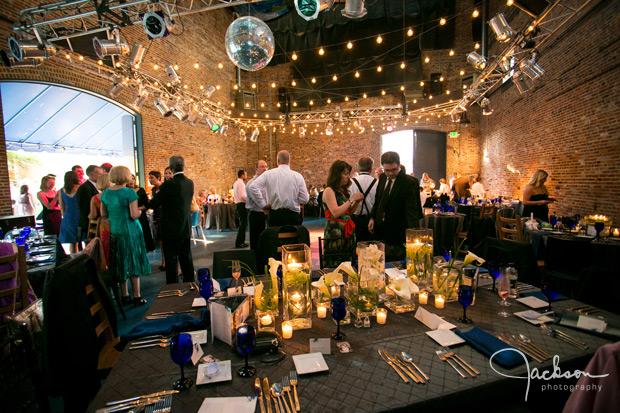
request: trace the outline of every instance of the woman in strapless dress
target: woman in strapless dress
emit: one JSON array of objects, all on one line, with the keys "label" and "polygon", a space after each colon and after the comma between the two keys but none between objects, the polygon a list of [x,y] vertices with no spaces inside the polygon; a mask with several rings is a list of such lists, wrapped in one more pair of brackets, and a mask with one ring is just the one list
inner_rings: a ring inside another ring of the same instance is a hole
[{"label": "woman in strapless dress", "polygon": [[523,206],[524,204],[523,216],[529,217],[533,214],[534,219],[539,219],[544,222],[548,222],[548,204],[556,201],[549,196],[545,183],[548,178],[548,173],[543,170],[537,170],[532,176],[524,188],[523,197]]}]

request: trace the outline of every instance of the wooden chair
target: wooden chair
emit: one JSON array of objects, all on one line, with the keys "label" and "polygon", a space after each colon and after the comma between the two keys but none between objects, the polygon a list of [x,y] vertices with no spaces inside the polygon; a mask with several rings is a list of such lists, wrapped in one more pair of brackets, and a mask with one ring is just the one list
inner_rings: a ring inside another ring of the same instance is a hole
[{"label": "wooden chair", "polygon": [[493,206],[482,205],[480,212],[480,216],[479,216],[481,219],[485,217],[492,218],[493,218],[493,216],[495,211]]},{"label": "wooden chair", "polygon": [[91,240],[99,236],[99,228],[101,219],[100,217],[98,218],[93,220],[89,220],[89,223],[87,231],[87,240]]},{"label": "wooden chair", "polygon": [[[28,295],[29,284],[27,274],[26,254],[24,246],[18,246],[17,252],[9,255],[0,256],[0,265],[3,267],[12,267],[14,269],[0,273],[0,281],[8,285],[11,284],[14,286],[9,288],[4,288],[0,290],[0,297],[14,297],[15,301],[13,304],[13,299],[6,305],[0,307],[0,314],[16,313],[27,307],[29,302]],[[15,298],[20,297],[19,301]],[[13,279],[13,283],[9,281]]]},{"label": "wooden chair", "polygon": [[262,269],[268,262],[269,257],[277,260],[281,260],[282,246],[292,244],[305,244],[310,246],[310,236],[308,230],[302,225],[296,226],[287,225],[279,227],[268,227],[260,234],[256,250],[257,268]]},{"label": "wooden chair", "polygon": [[521,217],[517,214],[514,219],[506,218],[502,217],[501,214],[497,214],[496,217],[497,228],[498,238],[502,240],[510,240],[522,242],[524,241],[523,231]]},{"label": "wooden chair", "polygon": [[297,242],[297,233],[296,231],[292,231],[290,232],[282,232],[278,234],[278,242],[277,251],[281,256],[282,250],[282,246],[285,245],[296,244]]}]

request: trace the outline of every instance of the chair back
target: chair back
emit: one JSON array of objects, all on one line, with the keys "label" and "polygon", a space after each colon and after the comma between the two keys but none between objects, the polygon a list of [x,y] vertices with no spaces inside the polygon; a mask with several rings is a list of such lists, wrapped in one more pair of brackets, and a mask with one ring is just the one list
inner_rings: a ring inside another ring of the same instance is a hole
[{"label": "chair back", "polygon": [[192,227],[196,227],[199,225],[200,221],[200,211],[192,211],[191,214],[191,225]]},{"label": "chair back", "polygon": [[99,236],[99,228],[101,220],[101,217],[96,218],[98,219],[90,220],[89,223],[87,233],[87,240],[91,240]]},{"label": "chair back", "polygon": [[323,238],[319,237],[319,254],[320,268],[336,268],[340,263],[348,261],[353,262],[356,260],[355,254],[356,250],[355,237]]},{"label": "chair back", "polygon": [[[213,259],[212,277],[215,279],[231,278],[231,261],[238,260],[244,263],[256,274],[262,274],[262,270],[257,273],[256,258],[254,251],[241,249],[230,249],[228,250],[223,250],[214,252]],[[251,277],[251,275],[247,269],[242,266],[241,271],[241,277]]]},{"label": "chair back", "polygon": [[511,262],[513,263],[518,272],[519,281],[532,284],[537,286],[541,286],[541,278],[534,251],[530,243],[507,240],[501,240],[497,238],[488,237],[472,248],[473,253],[488,261],[496,261],[498,265],[505,265]]},{"label": "chair back", "polygon": [[591,249],[591,242],[589,239],[577,238],[569,239],[561,237],[548,236],[545,251],[545,271],[551,271],[567,275],[573,278],[581,278],[585,269],[590,265]]},{"label": "chair back", "polygon": [[[29,298],[28,294],[29,284],[27,274],[26,254],[24,246],[18,246],[17,251],[11,254],[0,256],[0,316],[10,313],[17,313],[29,305]],[[12,247],[14,244],[4,244]]]},{"label": "chair back", "polygon": [[308,230],[303,225],[293,226],[288,225],[279,227],[268,227],[260,234],[256,250],[257,268],[263,268],[268,262],[269,257],[277,260],[281,260],[282,246],[293,244],[305,244],[310,246],[310,238]]},{"label": "chair back", "polygon": [[490,217],[488,218],[493,218],[495,210],[493,206],[482,205],[481,209],[480,210],[480,214],[479,218]]},{"label": "chair back", "polygon": [[519,215],[516,215],[514,219],[502,217],[499,213],[496,216],[498,238],[502,240],[511,240],[520,242],[524,242],[523,230],[521,218]]}]

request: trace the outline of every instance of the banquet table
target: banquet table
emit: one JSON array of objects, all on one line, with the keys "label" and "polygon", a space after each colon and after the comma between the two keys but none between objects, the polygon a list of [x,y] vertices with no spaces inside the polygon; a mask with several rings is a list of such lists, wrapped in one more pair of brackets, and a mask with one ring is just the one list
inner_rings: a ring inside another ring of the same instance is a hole
[{"label": "banquet table", "polygon": [[441,213],[437,214],[425,215],[421,222],[421,227],[428,228],[433,230],[433,235],[434,255],[441,256],[444,254],[444,249],[449,249],[454,251],[457,246],[455,245],[456,235],[463,230],[465,215],[457,213]]},{"label": "banquet table", "polygon": [[228,204],[221,203],[217,204],[209,204],[206,220],[206,229],[216,229],[220,232],[224,230],[232,230],[236,229],[235,218],[235,204]]},{"label": "banquet table", "polygon": [[[371,317],[371,328],[355,328],[352,324],[340,326],[352,348],[352,353],[341,354],[331,339],[332,355],[324,355],[329,371],[299,376],[298,393],[302,412],[322,412],[331,411],[350,412],[409,411],[413,408],[428,407],[441,409],[467,406],[523,404],[527,381],[502,376],[507,375],[527,377],[527,364],[508,370],[490,362],[488,358],[466,344],[450,347],[453,351],[482,373],[474,378],[463,379],[447,364],[439,359],[435,352],[440,346],[424,333],[430,329],[413,318],[413,313],[395,314],[389,311],[386,325],[379,325]],[[314,338],[328,338],[336,328],[330,317],[319,319],[314,313],[312,329],[294,331],[292,339],[284,340],[285,360],[272,364],[263,364],[252,355],[249,362],[258,370],[252,379],[237,377],[236,370],[244,364],[242,358],[233,354],[229,346],[218,340],[201,345],[205,355],[210,354],[220,359],[232,361],[232,381],[195,386],[172,397],[172,412],[197,412],[205,398],[254,396],[254,377],[268,377],[270,383],[278,382],[295,367],[291,355],[308,353],[310,340]],[[91,412],[103,407],[108,402],[171,389],[173,381],[180,377],[179,366],[171,361],[168,348],[154,347],[137,350],[125,349],[89,408]],[[505,319],[495,314],[499,309],[498,296],[478,288],[475,305],[467,310],[475,326],[495,335],[522,333],[549,354],[558,356],[558,364],[562,371],[583,369],[597,348],[611,340],[567,328],[561,328],[578,340],[586,342],[588,349],[584,351],[545,334],[542,329],[514,316]],[[378,349],[386,349],[391,353],[407,352],[430,379],[426,384],[406,384],[377,354]],[[182,297],[156,299],[147,313],[189,309],[197,294],[195,290]],[[431,304],[422,306],[465,331],[469,329],[456,321],[463,311],[459,303],[447,303],[444,309],[437,309]],[[529,402],[535,404],[542,385],[558,381],[542,381],[533,379],[529,391]],[[528,368],[553,371],[553,360],[541,363],[531,360]],[[575,300],[557,301],[553,305],[556,312],[579,305]],[[190,363],[185,368],[186,375],[196,380],[197,368]],[[514,302],[509,312],[527,310],[524,305]],[[186,284],[165,285],[162,290],[185,288]],[[602,310],[601,316],[619,318]],[[548,403],[552,395],[543,393]],[[199,309],[192,314],[197,317],[200,313]],[[566,390],[564,400],[570,394]],[[261,412],[257,402],[256,411]]]}]

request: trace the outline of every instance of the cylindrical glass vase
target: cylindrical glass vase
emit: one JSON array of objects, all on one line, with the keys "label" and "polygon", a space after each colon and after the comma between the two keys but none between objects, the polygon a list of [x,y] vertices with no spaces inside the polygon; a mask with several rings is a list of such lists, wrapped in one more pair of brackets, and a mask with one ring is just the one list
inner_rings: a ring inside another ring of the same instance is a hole
[{"label": "cylindrical glass vase", "polygon": [[380,242],[370,241],[357,243],[358,257],[358,280],[349,279],[349,284],[347,288],[347,293],[350,307],[352,312],[358,317],[376,315],[376,310],[379,299],[379,295],[385,294],[385,246]]},{"label": "cylindrical glass vase", "polygon": [[412,281],[418,285],[420,291],[432,291],[433,257],[433,229],[406,229],[406,235],[407,267],[407,275]]},{"label": "cylindrical glass vase", "polygon": [[283,274],[283,316],[285,321],[290,321],[294,330],[301,329],[307,329],[312,327],[312,301],[310,292],[312,260],[310,248],[304,244],[297,244],[293,245],[283,245],[282,250]]}]

